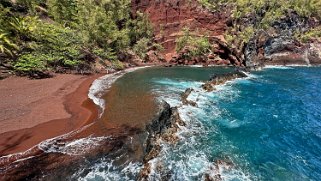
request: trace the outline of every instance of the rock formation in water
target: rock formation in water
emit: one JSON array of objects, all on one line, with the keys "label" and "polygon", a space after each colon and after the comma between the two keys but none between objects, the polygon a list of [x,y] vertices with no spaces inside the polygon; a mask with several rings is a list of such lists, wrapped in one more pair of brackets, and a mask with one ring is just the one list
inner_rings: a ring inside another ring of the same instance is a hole
[{"label": "rock formation in water", "polygon": [[[151,123],[151,124],[147,125],[146,129],[148,132],[148,136],[146,140],[145,147],[145,155],[143,161],[144,164],[138,176],[138,180],[148,180],[148,179],[153,168],[152,167],[151,162],[154,158],[158,157],[162,149],[161,142],[165,142],[170,144],[174,144],[180,139],[176,136],[177,130],[178,132],[180,126],[185,126],[185,122],[181,119],[179,114],[177,108],[171,108],[168,103],[162,101],[159,111],[159,113]],[[160,162],[156,162],[156,169],[160,170],[165,166]]]},{"label": "rock formation in water", "polygon": [[229,81],[233,80],[237,78],[244,78],[248,76],[245,73],[238,70],[233,72],[222,74],[216,74],[211,77],[209,81],[202,85],[202,88],[207,91],[210,92],[216,89],[213,87],[216,85],[221,85]]},{"label": "rock formation in water", "polygon": [[181,98],[183,105],[190,105],[196,107],[197,107],[197,103],[193,101],[191,101],[187,99],[190,94],[195,90],[191,88],[187,88],[189,89],[186,89],[184,93],[181,94]]}]

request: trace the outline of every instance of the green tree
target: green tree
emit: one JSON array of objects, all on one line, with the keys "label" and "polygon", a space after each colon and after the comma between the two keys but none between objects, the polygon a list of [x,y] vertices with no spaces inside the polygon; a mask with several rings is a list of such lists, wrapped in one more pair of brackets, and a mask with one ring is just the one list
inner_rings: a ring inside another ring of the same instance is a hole
[{"label": "green tree", "polygon": [[47,4],[49,13],[56,21],[61,23],[64,24],[71,25],[76,19],[78,8],[77,4],[77,0],[47,0]]}]

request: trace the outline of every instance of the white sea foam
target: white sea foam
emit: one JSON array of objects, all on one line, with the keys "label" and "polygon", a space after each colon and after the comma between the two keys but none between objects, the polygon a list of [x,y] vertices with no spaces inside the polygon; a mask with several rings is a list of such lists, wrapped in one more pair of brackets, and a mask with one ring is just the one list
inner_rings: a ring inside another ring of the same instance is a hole
[{"label": "white sea foam", "polygon": [[[66,134],[61,135],[50,139],[45,140],[38,144],[23,152],[15,153],[0,157],[0,161],[4,161],[16,158],[20,158],[22,159],[18,159],[14,162],[18,162],[27,160],[32,158],[36,156],[23,157],[23,156],[33,154],[34,149],[37,148],[45,152],[49,149],[50,151],[50,147],[53,146],[52,144],[57,142],[57,140],[62,140],[72,136],[86,129],[92,125],[94,123],[92,123],[73,131]],[[57,151],[58,153],[58,150]]]},{"label": "white sea foam", "polygon": [[267,65],[263,68],[268,69],[292,69],[294,68],[290,66],[295,66],[293,65],[289,66],[291,65],[286,66],[278,65]]},{"label": "white sea foam", "polygon": [[101,108],[101,116],[105,108],[105,101],[101,98],[104,94],[111,86],[114,82],[125,74],[131,72],[135,71],[139,69],[150,67],[151,66],[146,66],[142,67],[136,67],[127,69],[123,71],[117,72],[110,74],[108,74],[97,79],[93,82],[89,90],[88,97],[97,105]]},{"label": "white sea foam", "polygon": [[[89,168],[86,168],[86,170],[80,170],[73,175],[72,178],[76,180],[76,179],[80,181],[101,180],[111,181],[120,180],[134,180],[134,176],[138,174],[142,166],[140,163],[133,163],[131,162],[127,164],[124,168],[120,169],[114,166],[113,161],[102,159],[99,162],[93,165]],[[79,175],[83,175],[83,172],[87,172],[89,169],[90,171],[83,176],[79,178]]]},{"label": "white sea foam", "polygon": [[[186,124],[186,126],[182,126],[176,134],[180,139],[179,143],[174,146],[165,142],[162,142],[162,149],[159,156],[150,161],[152,170],[150,175],[149,180],[160,180],[161,176],[167,170],[161,170],[156,166],[159,164],[164,164],[164,169],[168,169],[171,174],[171,178],[168,180],[193,180],[203,178],[205,173],[207,173],[214,178],[219,174],[223,180],[250,180],[251,176],[240,169],[235,167],[228,167],[225,165],[217,165],[216,170],[209,170],[209,168],[213,168],[214,160],[208,157],[211,148],[200,148],[200,138],[204,140],[208,139],[208,135],[219,134],[219,130],[215,127],[207,127],[207,122],[212,121],[221,120],[222,109],[216,105],[221,101],[232,101],[239,95],[239,91],[234,88],[233,84],[243,80],[251,81],[249,80],[258,77],[248,74],[248,78],[229,81],[222,85],[215,86],[216,90],[212,92],[206,92],[201,88],[202,82],[184,81],[179,81],[167,79],[163,79],[156,82],[161,85],[161,86],[154,89],[159,94],[160,98],[170,103],[171,106],[178,106],[178,110],[181,118]],[[192,88],[194,89],[187,99],[191,101],[197,102],[197,108],[189,105],[182,105],[180,95],[180,94],[188,88]],[[226,122],[230,128],[239,126],[239,122],[237,120]],[[166,87],[166,92],[161,89],[162,85]],[[229,144],[226,140],[226,144]]]},{"label": "white sea foam", "polygon": [[99,146],[102,142],[107,140],[111,138],[112,137],[95,137],[89,136],[89,137],[78,139],[71,141],[65,142],[67,141],[60,142],[59,140],[55,139],[51,139],[40,143],[38,147],[42,150],[47,153],[62,153],[68,155],[81,155],[88,152],[89,151],[93,148]]},{"label": "white sea foam", "polygon": [[[223,162],[224,163],[219,163],[214,166],[212,165],[211,164],[207,172],[209,176],[210,176],[213,178],[217,178],[218,176],[220,177],[222,181],[230,181],[237,180],[244,181],[248,181],[252,180],[250,175],[246,174],[242,171],[230,165]],[[215,169],[212,168],[216,167],[215,168]]]},{"label": "white sea foam", "polygon": [[196,67],[194,68],[205,67],[202,65],[187,65],[187,67]]}]

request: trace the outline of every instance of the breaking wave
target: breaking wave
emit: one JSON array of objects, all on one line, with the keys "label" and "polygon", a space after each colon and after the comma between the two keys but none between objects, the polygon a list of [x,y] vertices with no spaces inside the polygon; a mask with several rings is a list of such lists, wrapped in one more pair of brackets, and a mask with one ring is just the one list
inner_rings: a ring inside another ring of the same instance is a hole
[{"label": "breaking wave", "polygon": [[136,70],[149,67],[150,66],[143,66],[145,67],[140,67],[130,68],[123,71],[117,72],[110,74],[108,74],[97,79],[93,82],[89,90],[88,96],[96,105],[100,107],[101,111],[100,117],[101,116],[105,108],[105,101],[102,97],[115,81],[124,75],[124,74],[135,71]]}]

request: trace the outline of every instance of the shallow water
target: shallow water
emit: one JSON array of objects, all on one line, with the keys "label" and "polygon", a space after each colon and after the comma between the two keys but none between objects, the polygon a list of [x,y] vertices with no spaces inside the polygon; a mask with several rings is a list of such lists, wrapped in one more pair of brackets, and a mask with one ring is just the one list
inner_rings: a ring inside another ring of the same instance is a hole
[{"label": "shallow water", "polygon": [[[209,93],[201,89],[200,85],[214,73],[231,71],[231,68],[198,68],[182,67],[180,68],[150,68],[128,73],[114,84],[121,89],[125,87],[124,93],[128,96],[150,94],[159,100],[164,99],[173,106],[178,106],[181,117],[187,124],[178,134],[181,139],[175,146],[163,142],[163,149],[159,157],[151,161],[152,166],[165,165],[160,169],[154,169],[150,176],[150,180],[158,180],[165,177],[170,180],[202,180],[208,175],[225,180],[320,180],[321,174],[321,67],[268,68],[262,71],[252,73],[249,78],[232,81],[216,87],[216,91]],[[80,179],[87,180],[117,180],[122,178],[126,180],[135,178],[141,169],[142,163],[127,163],[120,169],[114,168],[111,160],[107,161],[103,158],[90,167],[89,172]],[[198,107],[181,105],[180,94],[188,88],[195,89],[188,98],[198,103]],[[75,173],[75,178],[79,174]]]}]

